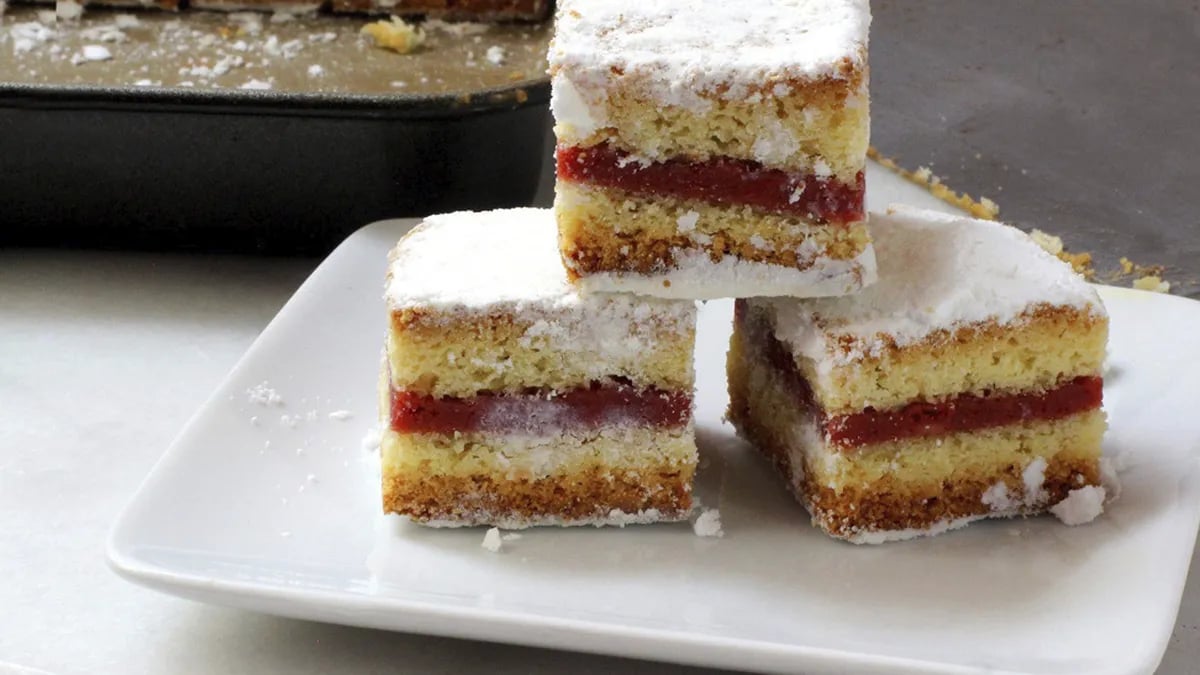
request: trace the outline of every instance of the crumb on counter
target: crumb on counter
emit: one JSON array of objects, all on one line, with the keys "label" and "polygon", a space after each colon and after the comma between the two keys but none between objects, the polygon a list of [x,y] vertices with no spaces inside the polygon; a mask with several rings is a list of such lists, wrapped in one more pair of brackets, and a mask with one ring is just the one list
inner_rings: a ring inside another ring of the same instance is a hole
[{"label": "crumb on counter", "polygon": [[393,16],[388,19],[381,20],[367,24],[361,29],[362,33],[372,38],[376,46],[403,54],[411,53],[419,47],[425,40],[425,33],[419,28],[406,22],[401,18]]}]

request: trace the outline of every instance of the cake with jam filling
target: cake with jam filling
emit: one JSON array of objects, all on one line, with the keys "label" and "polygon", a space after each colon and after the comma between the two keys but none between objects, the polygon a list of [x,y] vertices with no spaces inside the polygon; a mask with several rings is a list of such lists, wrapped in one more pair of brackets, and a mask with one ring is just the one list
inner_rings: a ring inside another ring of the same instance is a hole
[{"label": "cake with jam filling", "polygon": [[391,254],[386,291],[389,325],[381,384],[383,505],[384,509],[433,526],[487,525],[510,528],[538,525],[616,525],[686,519],[692,504],[692,480],[697,461],[692,416],[694,374],[692,361],[696,316],[695,303],[622,294],[580,296],[569,282],[558,255],[553,215],[546,209],[514,209],[479,213],[465,212],[428,217],[399,242]]},{"label": "cake with jam filling", "polygon": [[570,275],[585,290],[626,291],[666,297],[834,296],[855,292],[873,280],[874,261],[864,220],[864,172],[869,133],[867,44],[870,14],[867,0],[760,0],[751,8],[723,0],[559,0],[556,34],[549,53],[557,150],[556,210],[562,255]]},{"label": "cake with jam filling", "polygon": [[1101,441],[1106,425],[1102,404],[1102,366],[1106,352],[1108,316],[1093,287],[1019,231],[1003,224],[895,206],[890,212],[870,218],[880,262],[878,282],[858,295],[838,298],[738,300],[728,362],[731,420],[740,433],[776,464],[817,525],[831,535],[858,543],[874,543],[942,532],[982,518],[1034,514],[1077,501],[1102,502]]}]

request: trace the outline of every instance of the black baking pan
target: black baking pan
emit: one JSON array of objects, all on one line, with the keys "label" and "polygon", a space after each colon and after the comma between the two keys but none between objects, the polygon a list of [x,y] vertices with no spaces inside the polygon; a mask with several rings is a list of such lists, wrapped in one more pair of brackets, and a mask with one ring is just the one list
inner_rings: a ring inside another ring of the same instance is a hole
[{"label": "black baking pan", "polygon": [[0,246],[58,246],[321,255],[362,225],[378,219],[466,209],[482,209],[527,205],[532,201],[548,151],[547,142],[549,83],[541,80],[463,95],[336,96],[258,91],[199,91],[175,89],[52,87],[0,83]]}]

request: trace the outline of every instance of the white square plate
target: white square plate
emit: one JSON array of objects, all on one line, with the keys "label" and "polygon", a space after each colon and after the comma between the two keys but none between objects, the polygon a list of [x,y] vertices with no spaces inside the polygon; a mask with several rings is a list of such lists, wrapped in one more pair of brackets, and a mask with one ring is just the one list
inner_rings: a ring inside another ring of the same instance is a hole
[{"label": "white square plate", "polygon": [[[774,474],[723,425],[725,352],[731,309],[728,300],[704,306],[698,340],[698,428],[705,464],[696,490],[703,504],[720,508],[725,538],[699,539],[686,524],[605,529],[529,530],[494,555],[480,547],[483,529],[429,530],[380,515],[374,456],[360,442],[375,420],[375,385],[385,321],[381,292],[386,252],[412,221],[392,221],[368,226],[347,240],[302,286],[159,462],[113,530],[108,553],[113,568],[132,581],[185,597],[303,619],[726,667],[781,671],[881,673],[1150,673],[1160,660],[1174,623],[1200,516],[1200,352],[1200,303],[1131,290],[1101,289],[1112,316],[1111,365],[1104,397],[1111,422],[1105,450],[1124,461],[1124,495],[1094,524],[1070,529],[1049,518],[981,523],[937,538],[867,548],[836,542],[817,532]],[[925,194],[872,174],[872,203],[928,200]],[[282,406],[251,403],[246,391],[265,380],[283,396]],[[353,414],[344,421],[328,416],[339,409]]]}]

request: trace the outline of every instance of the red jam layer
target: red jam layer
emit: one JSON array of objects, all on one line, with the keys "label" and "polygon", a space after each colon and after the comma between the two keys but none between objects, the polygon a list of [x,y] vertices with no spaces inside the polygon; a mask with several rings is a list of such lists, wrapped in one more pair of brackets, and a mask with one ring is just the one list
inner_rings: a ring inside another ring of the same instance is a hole
[{"label": "red jam layer", "polygon": [[615,188],[638,195],[662,195],[696,200],[718,205],[746,205],[777,213],[802,216],[821,223],[846,223],[862,220],[864,216],[865,179],[860,171],[853,183],[767,168],[757,162],[727,158],[717,158],[700,162],[679,159],[643,164],[607,144],[592,147],[560,146],[556,149],[558,179]]},{"label": "red jam layer", "polygon": [[[755,333],[763,353],[773,368],[783,377],[800,407],[815,414],[827,440],[833,445],[849,448],[907,438],[937,436],[960,432],[968,432],[1034,420],[1055,420],[1098,408],[1102,405],[1103,381],[1101,377],[1081,376],[1061,383],[1053,389],[1038,393],[996,394],[961,394],[936,403],[914,402],[899,408],[881,411],[870,408],[850,415],[830,415],[818,410],[811,386],[798,370],[790,351],[766,329]],[[735,315],[741,330],[747,329],[744,303],[738,302]]]},{"label": "red jam layer", "polygon": [[609,425],[669,428],[684,427],[691,418],[692,398],[690,393],[638,387],[616,383],[594,383],[588,387],[551,394],[536,392],[520,394],[502,394],[482,393],[470,398],[436,397],[408,391],[391,390],[391,428],[398,432],[410,433],[495,432],[540,434],[573,429],[592,429]]}]

